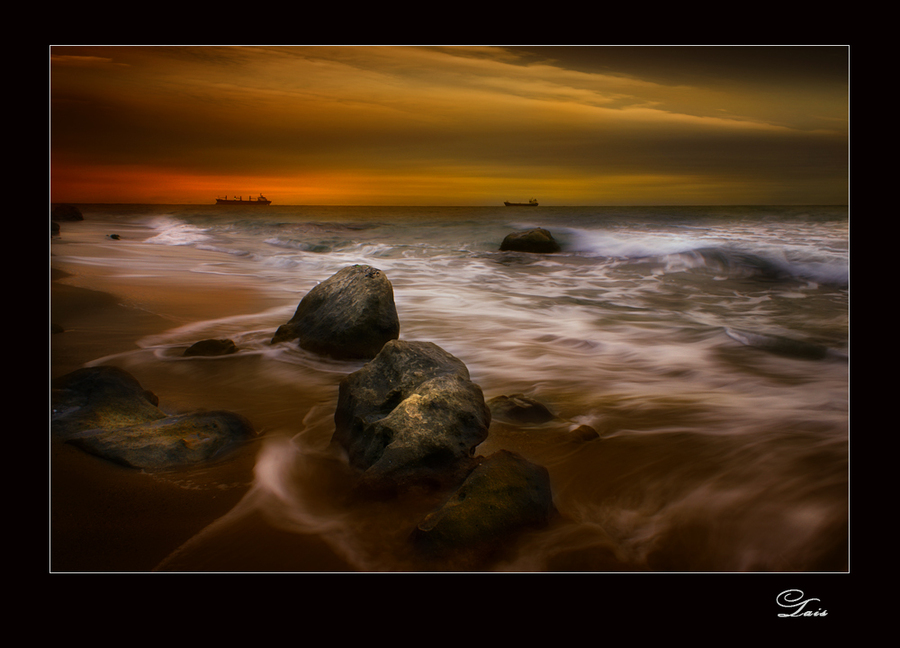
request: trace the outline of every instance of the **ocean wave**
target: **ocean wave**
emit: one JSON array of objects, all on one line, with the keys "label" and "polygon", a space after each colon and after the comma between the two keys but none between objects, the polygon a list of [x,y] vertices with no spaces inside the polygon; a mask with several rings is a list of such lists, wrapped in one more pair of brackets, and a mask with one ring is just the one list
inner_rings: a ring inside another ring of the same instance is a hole
[{"label": "ocean wave", "polygon": [[666,273],[698,271],[712,274],[719,278],[736,279],[752,279],[766,281],[796,280],[838,286],[848,285],[849,267],[845,260],[837,259],[821,260],[791,259],[780,253],[769,254],[732,249],[712,247],[714,248],[701,248],[679,253],[666,255],[658,258]]},{"label": "ocean wave", "polygon": [[646,233],[623,233],[570,229],[561,236],[568,238],[564,249],[581,255],[633,262],[654,264],[654,273],[702,272],[724,278],[754,278],[770,280],[779,280],[792,276],[791,268],[781,262],[753,252],[732,249],[721,239],[699,235],[662,232]]},{"label": "ocean wave", "polygon": [[249,251],[241,249],[233,249],[215,245],[201,245],[196,245],[197,249],[227,254],[239,257],[249,256],[251,254]]},{"label": "ocean wave", "polygon": [[160,233],[147,239],[146,243],[177,246],[194,245],[211,239],[206,229],[198,227],[168,216],[161,216],[151,221],[151,227]]},{"label": "ocean wave", "polygon": [[687,252],[697,245],[696,238],[664,233],[624,234],[605,231],[566,228],[559,230],[560,237],[564,239],[566,249],[573,252],[594,256],[617,258],[645,258]]},{"label": "ocean wave", "polygon": [[582,256],[635,262],[659,264],[655,271],[664,273],[687,272],[698,272],[715,275],[719,278],[776,281],[794,279],[829,285],[846,286],[849,278],[849,265],[847,257],[839,251],[819,248],[812,244],[780,247],[770,241],[756,243],[735,242],[733,233],[705,228],[691,233],[649,232],[629,233],[570,228],[559,231],[566,251]]},{"label": "ocean wave", "polygon": [[794,267],[797,276],[813,281],[817,283],[838,286],[849,286],[849,267],[848,263],[841,261],[810,261],[797,263]]},{"label": "ocean wave", "polygon": [[667,255],[659,260],[665,264],[666,272],[674,272],[692,270],[701,270],[724,278],[749,278],[772,281],[787,279],[794,276],[792,268],[779,261],[767,258],[757,254],[721,248],[701,248],[686,252]]},{"label": "ocean wave", "polygon": [[306,241],[291,238],[271,237],[264,240],[267,245],[274,247],[305,252],[320,253],[329,253],[334,249],[334,245],[322,242]]}]

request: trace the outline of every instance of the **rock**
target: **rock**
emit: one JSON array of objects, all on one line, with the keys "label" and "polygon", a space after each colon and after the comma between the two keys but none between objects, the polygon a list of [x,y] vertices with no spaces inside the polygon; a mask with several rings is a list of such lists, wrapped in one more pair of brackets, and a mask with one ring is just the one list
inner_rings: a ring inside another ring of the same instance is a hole
[{"label": "rock", "polygon": [[126,466],[143,469],[163,469],[210,460],[251,436],[254,432],[249,422],[237,414],[223,411],[203,412],[169,416],[158,409],[158,399],[153,393],[143,389],[138,381],[126,371],[115,367],[103,366],[77,370],[54,381],[52,404],[51,431],[68,442],[90,453]]},{"label": "rock", "polygon": [[546,406],[538,401],[521,394],[515,394],[511,396],[502,395],[489,400],[488,405],[494,418],[509,422],[523,424],[538,424],[547,422],[556,418]]},{"label": "rock", "polygon": [[543,467],[532,463],[515,453],[502,450],[482,460],[453,495],[439,508],[426,516],[413,533],[412,540],[417,546],[434,554],[445,554],[451,551],[461,551],[489,557],[505,545],[509,538],[524,530],[547,526],[556,512],[552,499],[548,470]]},{"label": "rock", "polygon": [[80,221],[84,220],[83,216],[79,209],[75,206],[70,204],[61,204],[53,207],[51,211],[51,220],[56,221]]},{"label": "rock", "polygon": [[579,425],[569,431],[569,434],[573,440],[580,441],[589,441],[600,438],[600,434],[592,427],[587,425]]},{"label": "rock", "polygon": [[61,229],[59,223],[54,221],[51,221],[51,236],[59,236],[60,234]]},{"label": "rock", "polygon": [[550,232],[542,228],[536,228],[525,231],[512,233],[506,236],[500,247],[500,251],[515,251],[539,253],[553,253],[561,251],[561,247],[553,237]]},{"label": "rock", "polygon": [[152,392],[145,390],[131,374],[112,365],[79,369],[53,381],[51,429],[56,434],[67,436],[86,430],[115,428],[155,421],[166,416],[158,407],[158,399]]},{"label": "rock", "polygon": [[839,357],[839,354],[833,353],[826,347],[818,344],[775,335],[762,334],[732,329],[726,329],[726,334],[733,339],[747,346],[756,348],[773,354],[805,360],[820,360],[830,357]]},{"label": "rock", "polygon": [[378,355],[359,370],[346,376],[340,383],[333,440],[347,452],[349,464],[362,472],[360,484],[373,490],[406,488],[415,485],[445,487],[449,484],[457,485],[474,465],[474,448],[487,437],[491,416],[480,388],[470,380],[465,364],[433,343],[393,340],[386,343]]},{"label": "rock", "polygon": [[292,319],[278,328],[271,343],[297,339],[301,348],[339,359],[370,359],[376,356],[386,342],[399,338],[400,325],[394,301],[392,285],[383,272],[368,266],[355,265],[343,269],[313,288],[301,301]]},{"label": "rock", "polygon": [[232,354],[236,352],[237,348],[234,342],[229,339],[205,339],[197,342],[184,351],[184,356],[219,356]]},{"label": "rock", "polygon": [[94,430],[72,437],[68,442],[92,454],[128,467],[150,470],[157,470],[209,461],[224,453],[252,435],[252,427],[246,419],[234,413],[225,411],[211,411],[167,417],[146,423],[106,430]]}]

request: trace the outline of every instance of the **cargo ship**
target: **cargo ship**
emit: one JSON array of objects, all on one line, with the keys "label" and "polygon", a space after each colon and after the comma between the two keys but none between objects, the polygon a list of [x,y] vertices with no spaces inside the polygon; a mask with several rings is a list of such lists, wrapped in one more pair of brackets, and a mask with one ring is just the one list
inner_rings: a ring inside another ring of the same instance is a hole
[{"label": "cargo ship", "polygon": [[272,202],[261,195],[255,199],[248,198],[247,202],[240,197],[236,199],[220,198],[216,198],[216,205],[268,205]]},{"label": "cargo ship", "polygon": [[504,205],[508,207],[513,206],[538,206],[538,203],[536,199],[532,199],[526,203],[517,203],[505,201]]}]

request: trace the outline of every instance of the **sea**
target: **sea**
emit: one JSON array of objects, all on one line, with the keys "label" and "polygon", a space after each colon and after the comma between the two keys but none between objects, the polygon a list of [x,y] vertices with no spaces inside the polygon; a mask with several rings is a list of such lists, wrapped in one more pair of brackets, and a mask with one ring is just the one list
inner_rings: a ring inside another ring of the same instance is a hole
[{"label": "sea", "polygon": [[[339,380],[364,362],[331,360],[270,339],[310,289],[347,265],[364,264],[381,269],[392,283],[403,339],[430,341],[462,360],[487,399],[520,393],[544,403],[556,416],[552,422],[519,426],[495,419],[478,455],[508,449],[547,469],[559,518],[546,528],[523,533],[487,570],[514,572],[844,572],[849,570],[849,334],[850,232],[847,206],[505,207],[403,207],[277,206],[261,207],[201,205],[81,205],[84,222],[63,224],[65,231],[106,239],[128,254],[68,259],[123,279],[148,277],[178,289],[207,277],[266,297],[267,308],[207,316],[200,310],[165,331],[138,339],[133,350],[91,362],[120,364],[142,381],[186,386],[205,405],[236,409],[262,428],[248,458],[247,494],[230,516],[259,515],[286,533],[314,534],[360,571],[416,571],[469,569],[464,565],[424,563],[408,549],[408,534],[427,505],[408,501],[360,503],[348,494],[346,468],[330,443]],[[545,254],[499,251],[507,233],[542,226],[561,244],[561,253]],[[204,338],[232,338],[238,353],[218,358],[183,358],[184,347]],[[227,518],[186,540],[171,560],[227,531]],[[184,394],[162,393],[161,404],[189,400]],[[204,483],[217,487],[214,470]]]}]

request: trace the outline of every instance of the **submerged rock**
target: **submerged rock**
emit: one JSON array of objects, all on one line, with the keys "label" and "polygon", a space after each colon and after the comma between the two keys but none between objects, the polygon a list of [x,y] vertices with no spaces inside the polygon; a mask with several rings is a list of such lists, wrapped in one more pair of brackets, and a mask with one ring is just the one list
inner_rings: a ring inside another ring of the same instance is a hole
[{"label": "submerged rock", "polygon": [[232,354],[236,352],[237,348],[234,342],[229,339],[205,339],[197,342],[184,351],[184,356],[219,356]]},{"label": "submerged rock", "polygon": [[556,418],[552,412],[542,403],[523,394],[515,394],[511,396],[501,395],[488,401],[488,405],[494,418],[508,422],[524,424],[538,424],[547,422]]},{"label": "submerged rock", "polygon": [[138,381],[125,370],[109,366],[78,369],[53,382],[51,432],[91,454],[126,466],[143,469],[162,469],[208,461],[252,436],[253,430],[250,422],[233,412],[217,411],[170,416],[158,409],[158,399],[153,393],[143,389]]},{"label": "submerged rock", "polygon": [[818,344],[775,335],[762,334],[732,329],[724,330],[728,336],[744,345],[782,356],[806,360],[820,360],[830,357],[840,357],[838,353],[834,353],[828,348]]},{"label": "submerged rock", "polygon": [[425,517],[413,533],[412,540],[421,548],[434,553],[443,554],[449,551],[463,551],[487,558],[497,552],[512,535],[527,529],[544,527],[549,524],[556,511],[553,503],[548,472],[544,467],[531,463],[515,453],[503,450],[483,459],[462,484],[442,506]]},{"label": "submerged rock", "polygon": [[278,328],[272,340],[272,344],[297,339],[300,348],[339,359],[370,359],[376,356],[387,341],[399,338],[400,325],[394,301],[392,285],[383,272],[370,266],[355,265],[343,269],[313,288],[301,301],[291,320]]},{"label": "submerged rock", "polygon": [[474,464],[474,448],[487,437],[491,416],[480,387],[471,381],[465,364],[433,343],[393,340],[386,343],[378,355],[359,370],[345,377],[340,384],[333,441],[343,447],[352,466],[362,472],[361,484],[374,489],[396,489],[418,484],[440,487],[458,483]]},{"label": "submerged rock", "polygon": [[500,251],[517,251],[539,253],[553,253],[561,251],[561,248],[550,232],[542,228],[536,228],[524,231],[512,233],[506,236],[500,247]]}]

